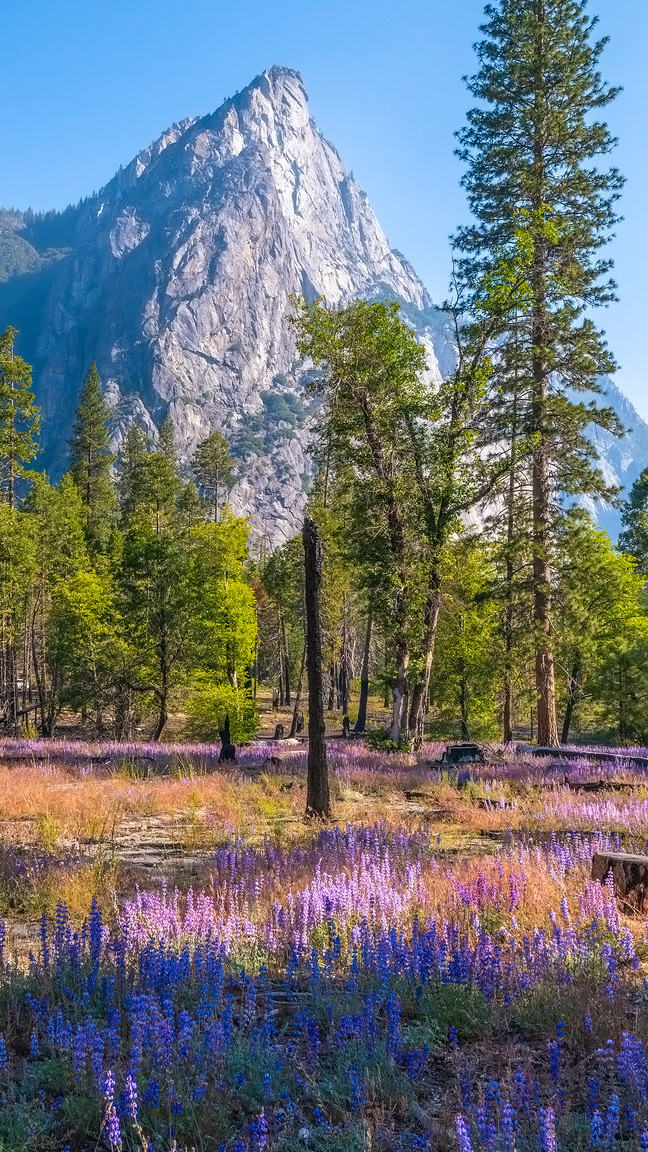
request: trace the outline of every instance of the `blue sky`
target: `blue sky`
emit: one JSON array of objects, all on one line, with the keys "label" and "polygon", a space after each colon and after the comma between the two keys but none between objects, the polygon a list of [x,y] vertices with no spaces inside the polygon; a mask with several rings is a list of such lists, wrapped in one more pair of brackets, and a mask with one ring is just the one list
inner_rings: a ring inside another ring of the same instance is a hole
[{"label": "blue sky", "polygon": [[[300,70],[310,95],[312,115],[366,190],[393,246],[405,252],[438,301],[445,296],[449,266],[448,234],[467,216],[459,185],[460,169],[453,155],[453,131],[460,125],[470,100],[460,78],[473,68],[472,49],[484,4],[477,0],[255,0],[90,0],[24,0],[3,10],[3,65],[0,71],[0,205],[58,209],[99,187],[174,120],[211,111],[273,62]],[[600,14],[600,31],[612,38],[603,62],[606,78],[625,89],[607,117],[620,142],[614,159],[628,179],[621,207],[625,217],[611,249],[622,301],[599,316],[622,368],[616,380],[648,420],[648,373],[644,365],[647,334],[648,215],[644,190],[648,181],[648,118],[646,114],[646,60],[648,56],[648,6],[644,0],[590,0],[590,12]]]}]

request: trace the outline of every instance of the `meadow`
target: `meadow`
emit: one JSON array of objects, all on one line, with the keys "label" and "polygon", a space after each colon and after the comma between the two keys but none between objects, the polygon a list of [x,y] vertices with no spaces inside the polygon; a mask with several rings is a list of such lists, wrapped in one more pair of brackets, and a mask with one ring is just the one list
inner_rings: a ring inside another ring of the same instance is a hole
[{"label": "meadow", "polygon": [[452,771],[437,762],[443,746],[426,744],[420,754],[374,752],[362,742],[331,739],[329,749],[334,821],[325,826],[305,822],[305,748],[296,742],[260,743],[241,749],[237,766],[220,769],[217,745],[160,745],[4,740],[0,748],[0,1143],[1,1152],[83,1152],[102,1147],[147,1152],[289,1150],[404,1152],[411,1149],[494,1152],[648,1148],[648,937],[645,917],[621,909],[610,886],[590,879],[594,851],[625,848],[643,852],[648,834],[648,770],[629,761],[611,767],[588,760],[587,751],[560,763],[493,748],[488,763]]}]

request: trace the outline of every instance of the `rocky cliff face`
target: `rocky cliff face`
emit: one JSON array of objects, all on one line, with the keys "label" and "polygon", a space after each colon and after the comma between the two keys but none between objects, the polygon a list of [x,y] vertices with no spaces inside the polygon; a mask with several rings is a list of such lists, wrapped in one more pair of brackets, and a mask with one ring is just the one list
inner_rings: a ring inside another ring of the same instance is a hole
[{"label": "rocky cliff face", "polygon": [[[21,329],[20,352],[34,363],[36,393],[43,410],[44,464],[56,478],[66,467],[68,438],[81,381],[92,359],[96,361],[113,410],[114,446],[118,448],[129,422],[138,421],[154,444],[163,415],[172,414],[181,459],[187,464],[197,443],[215,428],[222,430],[239,462],[239,478],[233,493],[234,506],[250,515],[256,539],[275,542],[299,529],[311,469],[306,450],[314,412],[307,390],[308,368],[297,360],[287,317],[291,294],[321,295],[334,306],[355,297],[391,297],[400,301],[426,347],[430,372],[438,377],[452,367],[452,348],[442,320],[409,263],[389,245],[364,193],[310,119],[303,82],[296,72],[273,67],[210,116],[178,123],[134,159],[99,194],[68,210],[40,217],[0,210],[0,328],[10,323]],[[623,422],[638,430],[623,442],[602,444],[605,467],[624,484],[648,461],[648,429],[617,392]]]},{"label": "rocky cliff face", "polygon": [[311,404],[304,388],[306,369],[297,360],[287,317],[291,294],[321,295],[334,305],[355,297],[392,296],[404,303],[427,347],[431,371],[436,374],[450,367],[451,349],[423,285],[403,257],[391,250],[365,195],[310,119],[302,79],[292,71],[273,67],[212,115],[176,124],[79,210],[71,251],[58,264],[43,306],[35,355],[37,396],[43,407],[45,456],[55,474],[63,470],[71,421],[82,376],[95,358],[114,413],[114,440],[117,448],[129,421],[138,420],[154,442],[162,416],[170,411],[182,460],[188,461],[197,443],[216,427],[222,430],[240,461],[240,477],[233,494],[234,505],[251,515],[256,534],[274,540],[296,532],[311,468],[305,452]]}]

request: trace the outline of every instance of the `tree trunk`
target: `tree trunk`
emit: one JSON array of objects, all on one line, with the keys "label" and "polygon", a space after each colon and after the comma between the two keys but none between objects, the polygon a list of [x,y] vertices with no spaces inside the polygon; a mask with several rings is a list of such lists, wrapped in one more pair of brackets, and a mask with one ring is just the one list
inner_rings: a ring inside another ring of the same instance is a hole
[{"label": "tree trunk", "polygon": [[409,691],[408,677],[409,671],[409,651],[406,641],[401,641],[397,656],[398,662],[396,679],[392,691],[392,721],[389,731],[390,740],[397,742],[408,739],[408,714],[407,707]]},{"label": "tree trunk", "polygon": [[303,649],[297,686],[295,696],[293,714],[290,731],[290,738],[295,737],[297,730],[298,721],[303,685],[303,681],[306,657],[306,643]]},{"label": "tree trunk", "polygon": [[[504,634],[505,657],[504,662],[503,695],[503,741],[507,744],[513,742],[513,586],[514,572],[512,551],[515,527],[515,478],[517,427],[517,392],[514,390],[511,435],[511,452],[508,488],[506,566],[505,583]],[[516,354],[517,352],[517,316],[516,318]],[[516,389],[517,387],[517,359],[516,361]]]},{"label": "tree trunk", "polygon": [[329,667],[328,696],[328,702],[327,709],[329,712],[334,711],[335,707],[336,675],[335,663],[331,663]]},{"label": "tree trunk", "polygon": [[284,685],[285,705],[290,707],[291,703],[290,674],[286,634],[285,619],[283,613],[280,613],[280,629],[282,652],[282,656],[284,672]]},{"label": "tree trunk", "polygon": [[567,689],[567,699],[563,724],[561,740],[564,745],[568,740],[573,714],[579,698],[581,685],[581,667],[579,659],[575,659],[569,678]]},{"label": "tree trunk", "polygon": [[354,728],[355,733],[364,733],[366,726],[366,719],[368,698],[369,682],[369,670],[370,650],[372,630],[372,606],[370,602],[368,613],[361,673],[361,686],[359,702],[358,715]]},{"label": "tree trunk", "polygon": [[470,740],[470,733],[468,721],[468,698],[466,677],[462,675],[460,682],[460,698],[461,740]]},{"label": "tree trunk", "polygon": [[[551,539],[550,510],[551,503],[550,444],[551,430],[547,421],[547,391],[549,371],[546,350],[548,331],[547,277],[548,240],[540,228],[534,238],[533,265],[531,275],[533,301],[531,323],[532,411],[532,432],[538,437],[532,460],[533,551],[533,609],[535,641],[535,667],[538,744],[555,747],[558,743],[555,695],[555,678],[552,640],[550,547]],[[546,186],[545,142],[539,116],[535,130],[533,168],[532,209],[541,218],[547,201]],[[535,99],[537,107],[541,112],[545,97],[544,76],[539,78]],[[542,59],[545,51],[544,30],[540,25],[537,58]]]},{"label": "tree trunk", "polygon": [[441,573],[439,568],[435,567],[432,573],[431,585],[428,594],[425,609],[424,620],[425,630],[422,649],[424,660],[423,676],[413,689],[409,721],[409,729],[415,749],[420,749],[424,738],[426,706],[428,698],[430,679],[434,655],[436,637],[441,605]]},{"label": "tree trunk", "polygon": [[158,695],[159,701],[159,710],[158,719],[155,730],[152,736],[152,741],[158,741],[161,737],[168,719],[169,672],[167,661],[166,637],[163,635],[161,639],[160,648],[160,669],[161,677],[160,690]]},{"label": "tree trunk", "polygon": [[322,668],[322,637],[321,602],[322,567],[320,538],[315,522],[308,514],[304,520],[302,537],[304,546],[305,566],[306,642],[306,661],[308,677],[309,708],[308,723],[308,742],[307,797],[306,813],[327,818],[330,814],[330,801],[325,734],[323,673]]}]

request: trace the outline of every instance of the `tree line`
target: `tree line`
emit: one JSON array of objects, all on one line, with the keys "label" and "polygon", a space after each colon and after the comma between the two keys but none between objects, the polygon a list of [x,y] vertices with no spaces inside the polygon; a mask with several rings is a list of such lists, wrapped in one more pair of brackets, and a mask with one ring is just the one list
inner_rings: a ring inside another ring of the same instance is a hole
[{"label": "tree line", "polygon": [[[594,501],[620,501],[600,469],[591,428],[624,434],[612,409],[601,403],[602,380],[616,365],[591,313],[616,299],[604,248],[612,233],[623,178],[605,159],[616,143],[598,113],[617,95],[598,70],[605,43],[579,0],[501,0],[486,7],[476,73],[467,83],[476,102],[457,136],[471,221],[455,234],[452,286],[446,314],[455,350],[455,368],[441,384],[433,380],[422,345],[396,302],[357,300],[335,309],[322,300],[295,299],[292,317],[298,354],[309,363],[320,410],[314,444],[318,476],[307,508],[323,547],[320,606],[325,703],[364,730],[371,683],[390,712],[389,741],[419,747],[430,722],[463,735],[510,740],[522,730],[550,746],[582,730],[630,740],[646,739],[646,600],[648,479],[640,477],[624,509],[623,551],[614,547],[585,510]],[[63,707],[74,707],[124,736],[146,717],[159,739],[175,692],[184,691],[195,732],[208,732],[224,702],[235,713],[238,736],[253,731],[256,680],[276,685],[281,703],[296,709],[306,689],[308,632],[302,540],[289,541],[261,563],[248,561],[246,521],[234,516],[224,500],[234,465],[217,431],[196,450],[190,480],[178,468],[170,423],[164,420],[152,447],[137,426],[130,429],[116,461],[110,456],[106,409],[94,365],[86,378],[70,447],[70,471],[55,488],[37,474],[23,491],[39,425],[27,368],[13,353],[11,329],[2,344],[0,410],[2,481],[2,682],[7,726],[13,729],[27,707],[39,713],[41,730],[51,732]],[[360,681],[358,716],[350,717],[353,680]],[[38,707],[28,697],[34,680]]]},{"label": "tree line", "polygon": [[471,221],[455,234],[452,294],[446,309],[455,344],[456,368],[439,387],[427,376],[424,351],[395,303],[358,301],[338,310],[321,301],[297,301],[295,323],[299,352],[314,363],[323,409],[318,448],[324,478],[319,491],[323,532],[329,531],[329,580],[335,585],[330,608],[338,617],[329,642],[330,702],[347,705],[349,643],[366,652],[391,704],[390,740],[420,745],[430,705],[436,718],[458,720],[460,735],[498,735],[508,742],[522,726],[542,744],[554,745],[578,728],[614,734],[621,740],[646,739],[645,525],[635,523],[646,502],[646,476],[630,495],[623,543],[635,559],[615,549],[586,513],[585,505],[620,498],[599,467],[591,428],[624,434],[613,410],[599,402],[602,378],[616,367],[603,334],[592,321],[592,310],[616,299],[609,261],[600,254],[617,221],[616,204],[624,180],[604,159],[616,144],[599,113],[618,93],[603,81],[598,67],[606,41],[596,37],[596,21],[577,0],[501,0],[487,6],[477,51],[478,69],[467,85],[476,102],[457,136]]},{"label": "tree line", "polygon": [[198,446],[193,462],[194,480],[181,477],[170,420],[163,419],[156,445],[149,445],[141,428],[131,425],[116,460],[110,450],[109,413],[94,363],[84,380],[69,448],[69,469],[57,485],[29,467],[36,457],[40,415],[31,390],[30,368],[13,351],[14,330],[8,329],[0,338],[0,460],[2,496],[0,503],[0,691],[4,726],[10,733],[36,725],[42,734],[52,735],[64,709],[72,710],[97,731],[123,739],[143,730],[159,740],[168,722],[170,705],[181,690],[193,736],[214,739],[227,714],[236,739],[244,739],[255,731],[255,713],[249,685],[253,667],[256,632],[255,600],[248,577],[248,521],[234,515],[222,499],[232,476],[233,462],[218,431]]}]

